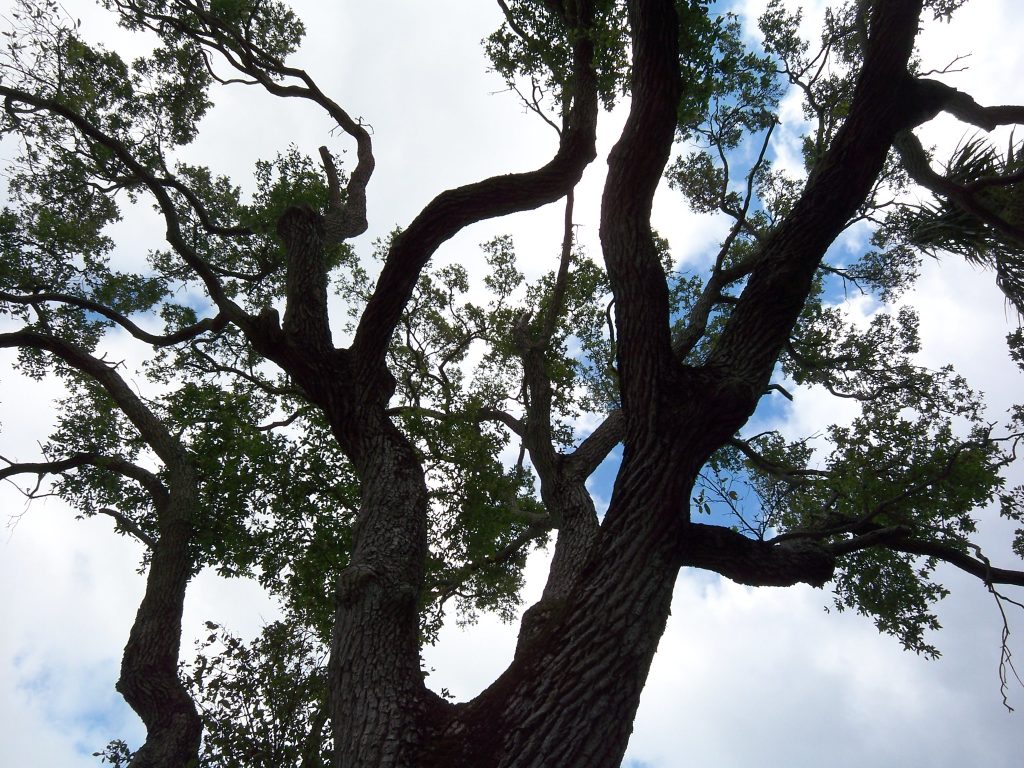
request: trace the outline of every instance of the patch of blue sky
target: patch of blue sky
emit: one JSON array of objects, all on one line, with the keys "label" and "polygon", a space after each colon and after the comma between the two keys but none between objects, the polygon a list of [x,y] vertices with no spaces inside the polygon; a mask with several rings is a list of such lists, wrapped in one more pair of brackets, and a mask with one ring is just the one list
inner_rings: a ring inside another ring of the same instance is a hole
[{"label": "patch of blue sky", "polygon": [[[761,514],[756,495],[743,484],[741,477],[727,478],[737,496],[730,505],[722,501],[709,500],[710,515],[693,505],[689,511],[695,521],[742,529],[744,524],[736,517],[736,512],[753,524]],[[762,397],[755,412],[740,435],[748,438],[761,432],[778,428],[793,416],[794,406],[780,391],[771,390]],[[871,227],[865,222],[860,222],[841,233],[825,254],[824,261],[831,266],[842,268],[854,264],[870,247]],[[767,133],[763,131],[747,138],[727,153],[730,177],[730,189],[744,197],[747,192],[747,176],[758,160]],[[617,448],[601,463],[588,480],[587,486],[594,497],[599,517],[603,520],[621,462],[621,448]],[[799,134],[808,128],[810,124],[797,122],[784,131],[776,128],[765,154],[768,161],[787,165],[786,160],[799,154]],[[837,275],[825,275],[822,298],[826,304],[839,304],[862,294],[859,287]],[[683,278],[698,274],[705,278],[719,249],[715,246],[696,259],[688,259],[677,267]],[[745,5],[738,0],[716,0],[708,5],[711,14],[738,13]],[[763,54],[758,37],[750,33],[750,26],[744,25],[745,43],[754,51]],[[755,191],[750,201],[749,214],[763,212],[764,208]],[[571,353],[579,359],[582,351],[576,339],[571,339]],[[696,146],[678,147],[681,155],[694,150]],[[782,383],[781,371],[778,367],[772,381]],[[740,282],[730,290],[738,295],[745,284]],[[681,314],[671,317],[673,323],[683,318]],[[734,103],[727,99],[722,99],[723,107]]]},{"label": "patch of blue sky", "polygon": [[192,309],[201,317],[216,312],[216,308],[206,291],[194,284],[182,284],[172,290],[174,302],[182,306]]},{"label": "patch of blue sky", "polygon": [[[841,233],[825,254],[824,261],[833,267],[842,268],[850,266],[871,249],[870,239],[873,228],[867,221],[860,221]],[[786,166],[794,154],[799,155],[799,134],[810,129],[811,124],[805,120],[787,119],[786,124],[776,128],[766,153],[767,160],[774,164]],[[746,189],[746,176],[757,160],[764,134],[749,137],[727,155],[730,171],[732,189],[744,196]],[[829,304],[838,304],[862,293],[862,289],[839,275],[825,276],[822,300]],[[746,4],[740,0],[716,0],[708,6],[712,13],[740,13]],[[746,36],[745,42],[751,49],[763,54],[760,36],[753,34],[753,25],[745,24],[743,29]],[[756,213],[764,209],[755,196],[751,203],[750,213]]]},{"label": "patch of blue sky", "polygon": [[[873,229],[867,222],[861,220],[840,234],[825,254],[823,261],[831,267],[842,270],[851,266],[863,256],[872,250],[871,237]],[[867,296],[877,302],[877,296],[868,293],[866,287],[846,279],[841,275],[831,273],[824,276],[822,298],[825,303],[835,305],[859,297]]]},{"label": "patch of blue sky", "polygon": [[[873,228],[867,221],[856,223],[839,235],[825,254],[823,262],[840,270],[851,266],[871,249],[870,239]],[[757,409],[741,434],[746,437],[781,427],[793,416],[794,406],[781,391],[771,390],[760,401]],[[727,153],[730,177],[730,189],[744,198],[747,193],[747,176],[759,158],[765,132],[749,137]],[[867,293],[863,287],[837,274],[825,274],[823,278],[822,301],[827,305],[839,305],[851,300],[867,300],[867,305],[859,307],[862,312],[871,313],[880,307],[878,297]],[[775,130],[765,156],[771,163],[780,163],[784,167],[795,151],[799,156],[798,134],[810,126],[793,124],[785,131]],[[739,521],[726,503],[709,503],[710,514],[704,514],[694,506],[693,516],[703,522],[735,527]],[[734,488],[738,498],[731,504],[748,521],[756,520],[759,513],[754,493],[743,493],[741,478],[735,478]],[[601,475],[595,473],[592,486],[597,493],[608,487],[608,496],[617,466],[609,459],[600,469]],[[720,0],[709,5],[712,13],[737,12],[743,3]],[[765,208],[754,192],[749,205],[749,214],[763,212]],[[704,259],[699,259],[695,264],[710,267],[716,250],[710,248]],[[701,271],[700,267],[690,263],[681,272],[686,277]],[[758,51],[759,39],[749,34],[745,43]],[[778,367],[772,382],[786,384]],[[744,286],[741,281],[729,291],[738,295]],[[673,322],[680,320],[681,316],[674,316]]]},{"label": "patch of blue sky", "polygon": [[[765,394],[759,402],[754,414],[741,431],[741,436],[748,438],[765,431],[774,429],[793,415],[794,404],[777,390],[772,390]],[[776,376],[772,378],[777,381],[780,377]]]},{"label": "patch of blue sky", "polygon": [[588,479],[587,486],[594,500],[599,519],[603,520],[621,462],[622,458],[621,448],[615,448],[601,463]]},{"label": "patch of blue sky", "polygon": [[16,656],[13,664],[16,676],[15,689],[24,698],[24,705],[35,710],[57,730],[68,735],[78,753],[88,755],[100,750],[113,739],[121,738],[131,743],[140,743],[144,738],[144,731],[140,722],[111,684],[118,674],[118,661],[112,658],[90,664],[81,664],[71,667],[36,658],[32,655],[24,652]]}]

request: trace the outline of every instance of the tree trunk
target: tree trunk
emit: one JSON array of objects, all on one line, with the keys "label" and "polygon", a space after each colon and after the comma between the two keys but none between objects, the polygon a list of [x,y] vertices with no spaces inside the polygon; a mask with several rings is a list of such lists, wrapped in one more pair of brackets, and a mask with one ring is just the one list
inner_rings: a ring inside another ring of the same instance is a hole
[{"label": "tree trunk", "polygon": [[98,382],[139,432],[138,433],[164,464],[167,484],[155,474],[126,462],[105,457],[95,465],[140,482],[151,494],[159,533],[156,542],[145,541],[153,549],[144,594],[124,651],[117,689],[146,725],[147,738],[130,763],[131,768],[179,768],[196,764],[203,726],[193,703],[178,675],[182,615],[186,589],[193,570],[190,549],[193,515],[197,502],[197,482],[188,451],[117,372],[116,367],[91,355],[86,349],[59,338],[29,329],[0,335],[0,347],[19,346],[47,351]]},{"label": "tree trunk", "polygon": [[[768,545],[689,523],[688,500],[701,465],[747,420],[761,397],[780,349],[794,324],[822,255],[860,203],[882,165],[893,136],[908,120],[901,96],[921,2],[881,2],[847,125],[838,134],[794,211],[769,240],[707,363],[698,368],[683,366],[672,352],[666,280],[650,228],[651,202],[672,145],[679,92],[677,15],[673,0],[630,3],[634,77],[630,117],[612,153],[602,206],[601,242],[616,303],[620,384],[625,422],[623,459],[606,517],[596,532],[583,525],[577,547],[567,539],[540,621],[526,621],[514,661],[492,686],[466,705],[448,705],[426,690],[419,670],[417,601],[423,578],[427,497],[422,471],[413,448],[383,414],[392,389],[382,360],[392,330],[423,264],[437,245],[470,220],[502,212],[481,191],[514,197],[523,179],[508,179],[443,194],[396,242],[350,351],[327,349],[329,334],[320,348],[297,349],[281,330],[268,350],[324,410],[359,476],[363,494],[351,562],[341,577],[330,667],[331,707],[337,766],[408,768],[581,766],[616,768],[625,752],[639,700],[669,612],[674,582],[682,564],[700,564],[752,584],[821,583],[829,578],[835,561],[825,551]],[[557,486],[545,488],[545,503],[566,504],[587,521],[587,506]],[[316,246],[318,230],[307,227],[289,242],[290,250]],[[309,320],[292,304],[311,292],[292,291],[286,318]],[[556,470],[558,458],[535,455],[539,471]]]},{"label": "tree trunk", "polygon": [[[202,725],[193,702],[178,676],[182,613],[187,585],[192,573],[189,545],[191,536],[191,518],[194,501],[191,492],[175,492],[174,481],[165,509],[160,510],[160,537],[153,551],[145,592],[123,654],[120,677],[115,687],[146,725],[147,739],[130,762],[130,768],[181,768],[195,764],[200,746]],[[174,478],[188,488],[192,479]]]},{"label": "tree trunk", "polygon": [[683,463],[681,453],[661,451],[669,446],[650,444],[640,450],[628,451],[593,555],[570,594],[554,609],[541,631],[522,643],[516,659],[506,672],[473,702],[457,707],[422,766],[491,766],[503,768],[530,768],[547,765],[616,768],[622,760],[649,668],[666,623],[680,560],[680,545],[688,526],[688,511],[671,500],[689,496],[699,463]]},{"label": "tree trunk", "polygon": [[418,599],[423,582],[426,545],[427,495],[423,474],[411,445],[379,411],[376,419],[362,429],[354,455],[363,491],[351,561],[337,580],[337,606],[329,667],[331,712],[336,754],[335,765],[341,768],[372,766],[415,766],[427,728],[425,724],[434,697],[428,695],[421,670],[419,648]]}]

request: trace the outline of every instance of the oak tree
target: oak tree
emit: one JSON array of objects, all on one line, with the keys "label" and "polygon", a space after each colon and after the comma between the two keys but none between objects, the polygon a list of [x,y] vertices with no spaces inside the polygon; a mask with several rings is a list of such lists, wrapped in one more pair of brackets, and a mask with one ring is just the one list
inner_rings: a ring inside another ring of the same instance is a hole
[{"label": "oak tree", "polygon": [[[144,745],[109,744],[102,759],[132,766],[618,766],[682,567],[702,568],[752,586],[832,585],[837,606],[864,612],[911,650],[930,654],[939,562],[974,574],[1001,602],[1003,585],[1024,585],[1024,572],[991,563],[972,537],[986,508],[1021,521],[1024,492],[1002,478],[1024,428],[1024,409],[1003,425],[986,422],[981,398],[955,370],[922,368],[914,312],[880,313],[860,328],[824,297],[839,282],[887,300],[912,290],[922,254],[986,264],[1014,307],[1024,309],[1021,144],[990,142],[986,133],[1024,122],[1024,106],[986,106],[923,71],[913,46],[924,17],[951,19],[963,0],[846,0],[828,11],[819,42],[800,39],[800,13],[775,0],[760,21],[764,50],[747,48],[738,21],[698,0],[497,0],[503,23],[483,44],[497,75],[558,141],[545,165],[445,190],[366,253],[351,245],[365,230],[375,160],[371,129],[291,61],[305,30],[283,4],[261,0],[104,0],[104,6],[149,47],[134,60],[89,40],[52,0],[18,1],[0,60],[1,131],[14,151],[0,227],[0,346],[17,350],[21,371],[64,381],[58,424],[35,461],[7,460],[0,477],[33,476],[86,516],[103,514],[145,545],[146,590],[125,648],[117,688],[148,729]],[[222,89],[247,87],[321,109],[341,133],[315,155],[293,145],[240,180],[188,162],[186,149]],[[554,549],[543,597],[522,615],[515,658],[491,687],[459,704],[427,688],[419,656],[448,611],[514,616],[527,552],[550,541]],[[190,578],[205,566],[257,579],[282,602],[282,616],[249,645],[213,621],[195,661],[181,658],[181,619]],[[478,286],[464,267],[435,258],[444,243],[473,223],[562,202],[564,234],[548,274],[528,282],[509,236],[482,245],[488,275]],[[650,222],[653,195],[664,177],[694,212],[726,214],[732,225],[706,270],[679,267]],[[784,380],[858,403],[858,416],[801,441],[742,431],[760,405],[790,393]],[[588,250],[574,238],[574,190],[594,158],[600,112],[627,103],[629,116],[607,160],[598,248]],[[148,203],[160,216],[166,239],[131,271],[114,267],[113,224]],[[802,92],[806,125],[802,176],[771,163],[781,96],[791,87]],[[955,116],[970,132],[951,157],[934,158],[914,131],[940,114]],[[137,341],[147,385],[141,393],[102,349],[111,331]],[[616,448],[622,451],[608,509],[599,515],[585,482]],[[828,248],[851,226],[871,224],[871,246],[853,262],[835,261]],[[1011,335],[1011,355],[1024,359],[1024,335]]]}]

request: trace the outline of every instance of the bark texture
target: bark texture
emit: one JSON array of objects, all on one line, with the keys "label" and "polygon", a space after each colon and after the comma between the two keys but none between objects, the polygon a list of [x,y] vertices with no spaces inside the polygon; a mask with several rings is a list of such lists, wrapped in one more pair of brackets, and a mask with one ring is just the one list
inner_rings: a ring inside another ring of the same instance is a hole
[{"label": "bark texture", "polygon": [[[601,243],[615,299],[622,410],[574,454],[560,455],[551,446],[550,387],[544,365],[544,338],[519,340],[530,399],[522,433],[541,480],[541,496],[559,530],[552,573],[542,600],[524,618],[516,656],[504,675],[472,702],[453,706],[426,690],[420,668],[417,612],[427,553],[428,494],[415,449],[385,414],[395,384],[385,364],[385,351],[421,270],[439,245],[472,222],[549,203],[569,193],[594,155],[596,92],[590,38],[580,33],[574,42],[574,102],[552,161],[530,173],[497,177],[440,194],[394,241],[350,348],[338,350],[331,344],[323,247],[336,239],[332,221],[341,202],[332,179],[332,209],[325,215],[307,208],[290,208],[278,222],[288,259],[287,304],[282,325],[272,311],[253,319],[227,307],[259,352],[280,365],[326,417],[357,472],[363,490],[350,561],[337,580],[335,625],[330,656],[330,713],[339,768],[582,766],[608,768],[620,765],[653,656],[663,632],[678,571],[686,565],[713,569],[745,584],[822,584],[832,576],[835,554],[812,545],[757,543],[722,529],[690,523],[688,500],[701,465],[751,416],[810,288],[819,261],[874,182],[896,133],[914,122],[907,69],[921,2],[888,0],[877,3],[871,36],[849,116],[791,214],[766,242],[722,336],[703,366],[683,366],[669,336],[668,289],[649,221],[653,197],[671,150],[680,95],[677,5],[671,0],[635,0],[628,5],[633,47],[632,104],[623,132],[611,153],[602,206]],[[621,440],[624,455],[607,513],[600,526],[584,482],[607,450]],[[586,1],[558,7],[585,31],[593,9]],[[144,710],[144,692],[132,691]]]},{"label": "bark texture", "polygon": [[[342,578],[332,667],[334,724],[339,766],[485,766],[527,768],[550,765],[608,768],[621,764],[644,683],[666,621],[678,568],[687,565],[712,569],[744,583],[761,585],[822,584],[833,575],[834,555],[812,544],[769,544],[689,521],[688,500],[700,467],[750,416],[808,293],[818,262],[877,177],[894,136],[909,120],[901,93],[921,3],[881,2],[846,129],[841,130],[793,212],[766,245],[721,340],[703,367],[680,364],[669,334],[667,286],[649,224],[652,199],[672,147],[679,94],[677,9],[671,0],[637,0],[629,4],[634,56],[632,106],[622,136],[612,151],[602,205],[601,242],[615,297],[622,412],[611,422],[612,444],[621,439],[624,454],[607,514],[599,527],[583,482],[594,466],[584,445],[578,457],[558,455],[550,447],[549,402],[541,345],[521,344],[531,398],[523,435],[540,477],[543,501],[561,526],[551,578],[542,600],[525,615],[515,659],[505,673],[475,700],[455,706],[435,700],[417,676],[412,609],[419,574],[409,569],[409,558],[420,544],[422,482],[408,447],[381,422],[349,412],[337,422],[339,437],[359,467],[365,497],[353,563]],[[369,387],[366,372],[379,364],[384,330],[391,328],[426,254],[484,205],[492,191],[508,200],[522,199],[525,180],[511,177],[492,188],[466,188],[439,196],[397,242],[351,351],[355,387]],[[572,142],[564,142],[559,156],[536,178],[549,178]],[[350,435],[352,419],[362,425]]]},{"label": "bark texture", "polygon": [[200,748],[202,725],[194,704],[178,677],[181,625],[186,588],[192,573],[189,545],[191,537],[191,518],[194,502],[190,477],[185,475],[182,494],[174,488],[165,508],[160,511],[160,537],[153,552],[144,595],[123,654],[120,678],[115,686],[146,726],[147,738],[130,763],[130,768],[165,768],[193,765]]}]

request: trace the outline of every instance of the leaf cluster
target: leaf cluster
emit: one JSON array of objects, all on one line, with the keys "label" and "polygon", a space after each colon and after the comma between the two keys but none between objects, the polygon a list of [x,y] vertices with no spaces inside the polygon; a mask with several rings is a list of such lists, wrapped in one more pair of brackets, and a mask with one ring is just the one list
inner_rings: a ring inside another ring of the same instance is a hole
[{"label": "leaf cluster", "polygon": [[566,115],[573,98],[572,59],[573,41],[580,35],[588,35],[594,47],[598,94],[605,107],[610,109],[620,95],[626,92],[629,70],[626,4],[620,0],[604,0],[594,3],[594,19],[591,26],[584,28],[555,4],[538,0],[513,0],[507,4],[500,3],[505,13],[505,23],[484,41],[484,50],[495,72],[501,76],[510,89],[519,91],[521,80],[531,83],[526,103],[539,112],[544,97],[550,97],[555,114],[560,117]]},{"label": "leaf cluster", "polygon": [[326,649],[321,640],[291,617],[267,625],[250,644],[213,622],[206,622],[208,634],[196,643],[196,658],[189,664],[183,664],[180,671],[183,681],[199,707],[204,725],[204,737],[199,764],[204,768],[278,768],[286,766],[327,766],[331,764],[332,740],[326,722]]}]

